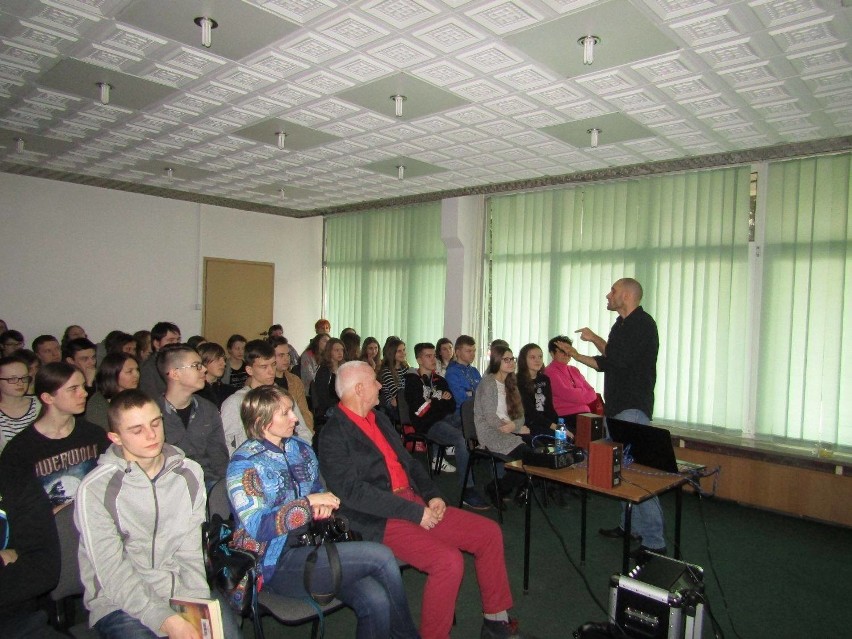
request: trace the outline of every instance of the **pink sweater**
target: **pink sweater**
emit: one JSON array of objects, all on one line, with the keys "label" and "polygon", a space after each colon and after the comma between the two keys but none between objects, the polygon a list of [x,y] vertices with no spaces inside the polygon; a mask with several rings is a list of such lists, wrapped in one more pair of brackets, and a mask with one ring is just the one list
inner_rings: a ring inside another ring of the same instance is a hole
[{"label": "pink sweater", "polygon": [[596,399],[596,392],[585,379],[576,367],[567,365],[554,360],[545,367],[544,371],[551,381],[554,407],[558,415],[562,416],[588,412],[590,403]]}]

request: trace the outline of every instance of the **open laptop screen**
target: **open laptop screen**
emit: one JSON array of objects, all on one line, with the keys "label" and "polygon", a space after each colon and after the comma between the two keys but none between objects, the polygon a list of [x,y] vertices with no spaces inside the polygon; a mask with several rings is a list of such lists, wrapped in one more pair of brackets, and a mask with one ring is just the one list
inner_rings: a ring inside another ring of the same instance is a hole
[{"label": "open laptop screen", "polygon": [[624,445],[625,449],[630,445],[629,453],[636,463],[666,472],[677,473],[678,469],[670,433],[668,430],[652,426],[641,425],[607,417],[606,421],[611,439]]}]

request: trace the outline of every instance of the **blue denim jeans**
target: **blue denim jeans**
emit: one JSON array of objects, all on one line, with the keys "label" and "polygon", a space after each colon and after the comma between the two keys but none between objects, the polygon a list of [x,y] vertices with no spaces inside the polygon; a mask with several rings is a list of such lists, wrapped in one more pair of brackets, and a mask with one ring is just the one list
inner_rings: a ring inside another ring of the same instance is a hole
[{"label": "blue denim jeans", "polygon": [[[632,509],[631,526],[631,532],[642,536],[642,545],[648,548],[660,549],[666,546],[664,531],[664,519],[661,505],[657,496],[644,502],[634,505]],[[649,425],[651,420],[644,412],[638,409],[627,409],[612,417],[617,419],[643,425]],[[622,507],[621,526],[624,527],[626,506]]]},{"label": "blue denim jeans", "polygon": [[[398,564],[391,551],[384,545],[372,542],[347,542],[336,544],[341,564],[341,583],[337,597],[353,609],[357,617],[356,639],[413,639],[419,636],[411,616]],[[275,574],[264,584],[264,588],[281,595],[291,597],[308,597],[303,581],[306,558],[313,548],[309,547],[287,548],[279,558]],[[331,588],[331,573],[326,552],[320,547],[313,575],[312,589],[318,592],[329,592]]]},{"label": "blue denim jeans", "polygon": [[[140,622],[138,618],[134,617],[123,611],[119,610],[109,614],[99,620],[94,627],[102,639],[156,639],[159,635]],[[241,639],[243,635],[239,627],[237,617],[223,597],[216,592],[216,598],[219,602],[222,613],[222,617],[225,639]]]},{"label": "blue denim jeans", "polygon": [[[429,439],[440,445],[455,447],[455,456],[459,485],[464,481],[464,474],[467,466],[469,454],[462,430],[461,417],[454,413],[433,424],[428,430],[427,435]],[[467,485],[473,486],[473,472]]]}]

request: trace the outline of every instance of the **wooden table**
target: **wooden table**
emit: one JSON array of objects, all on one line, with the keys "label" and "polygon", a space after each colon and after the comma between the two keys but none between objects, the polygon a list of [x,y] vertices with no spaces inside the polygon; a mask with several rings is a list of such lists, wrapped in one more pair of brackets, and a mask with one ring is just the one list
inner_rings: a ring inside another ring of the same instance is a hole
[{"label": "wooden table", "polygon": [[520,460],[504,465],[508,470],[526,473],[529,481],[525,514],[524,567],[523,591],[527,593],[529,582],[529,563],[531,528],[531,505],[532,477],[539,477],[581,490],[581,563],[585,560],[587,509],[587,498],[589,493],[593,493],[624,502],[626,506],[624,530],[622,573],[626,574],[629,569],[631,522],[633,506],[673,490],[676,495],[676,507],[674,553],[675,558],[680,559],[681,516],[682,512],[682,492],[680,488],[689,480],[686,476],[662,472],[636,463],[622,470],[622,481],[619,486],[611,488],[602,488],[590,485],[587,481],[587,467],[585,463],[577,464],[570,467],[556,470],[541,467],[525,466]]}]

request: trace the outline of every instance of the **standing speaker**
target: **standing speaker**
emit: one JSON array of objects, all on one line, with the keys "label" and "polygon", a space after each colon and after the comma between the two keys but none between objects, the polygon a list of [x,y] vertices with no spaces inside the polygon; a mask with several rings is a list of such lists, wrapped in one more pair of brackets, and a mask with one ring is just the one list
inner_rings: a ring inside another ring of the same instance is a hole
[{"label": "standing speaker", "polygon": [[576,422],[575,445],[585,450],[589,450],[589,443],[604,438],[603,417],[593,413],[581,413],[576,416]]},{"label": "standing speaker", "polygon": [[612,488],[621,484],[621,472],[623,452],[622,444],[603,440],[599,440],[590,442],[589,447],[588,476],[587,480],[590,485],[602,488]]}]

